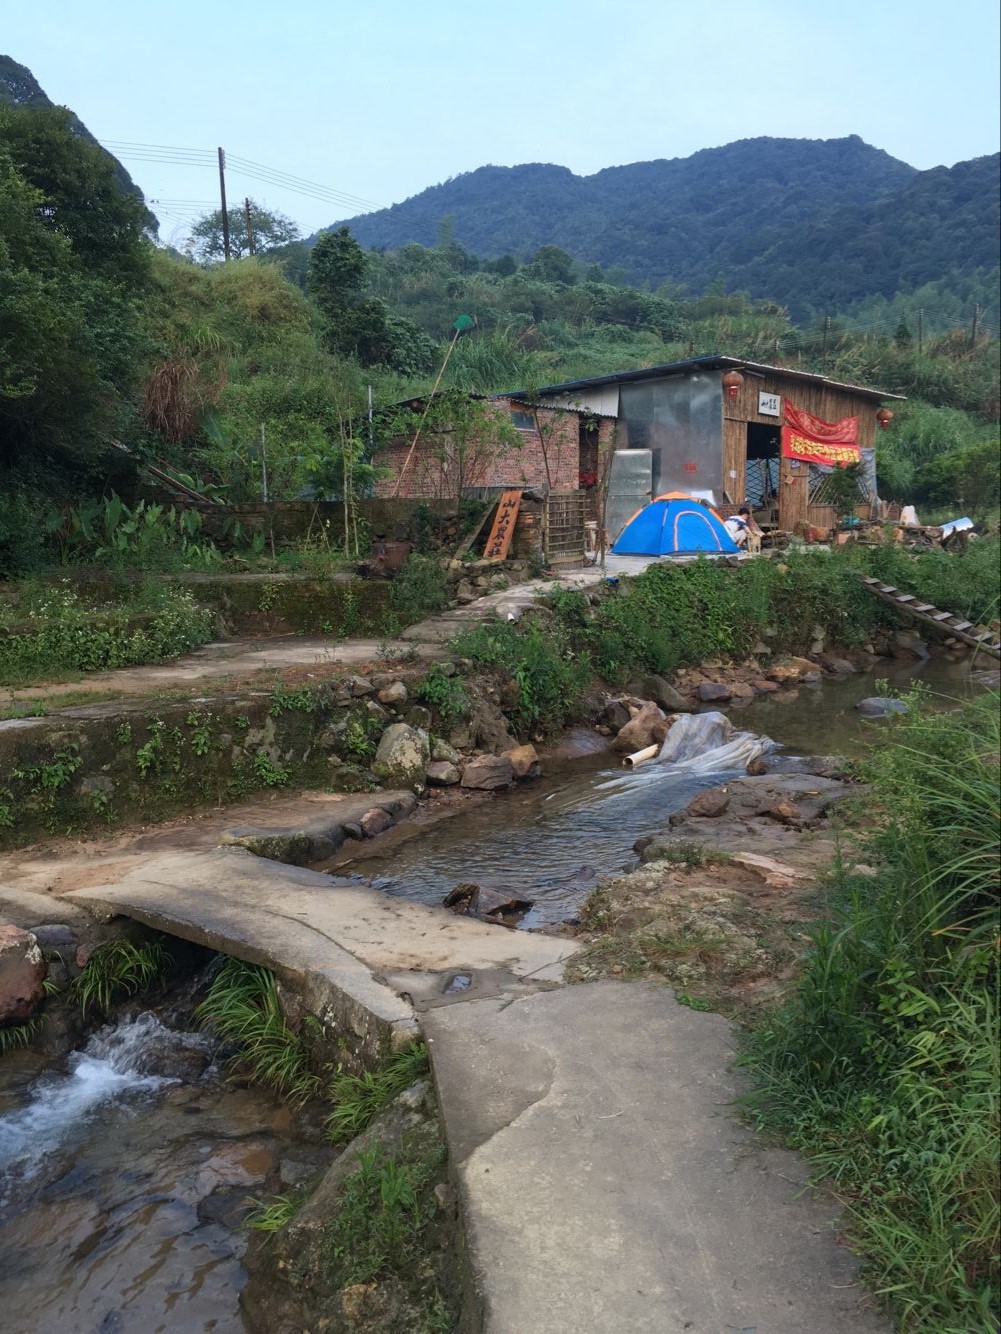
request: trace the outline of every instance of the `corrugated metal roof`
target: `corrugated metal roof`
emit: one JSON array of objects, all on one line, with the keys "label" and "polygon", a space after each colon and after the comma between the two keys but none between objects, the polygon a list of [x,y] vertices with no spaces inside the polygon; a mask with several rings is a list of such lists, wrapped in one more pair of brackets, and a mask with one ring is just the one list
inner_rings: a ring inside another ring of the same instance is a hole
[{"label": "corrugated metal roof", "polygon": [[[534,391],[535,395],[572,392],[611,384],[658,378],[700,369],[742,369],[763,374],[770,373],[814,383],[880,400],[904,400],[905,396],[875,388],[840,382],[818,374],[721,355],[700,357],[673,363],[666,363],[638,370],[620,372],[586,379],[543,386]],[[518,390],[495,396],[522,400],[529,397],[527,390]]]}]

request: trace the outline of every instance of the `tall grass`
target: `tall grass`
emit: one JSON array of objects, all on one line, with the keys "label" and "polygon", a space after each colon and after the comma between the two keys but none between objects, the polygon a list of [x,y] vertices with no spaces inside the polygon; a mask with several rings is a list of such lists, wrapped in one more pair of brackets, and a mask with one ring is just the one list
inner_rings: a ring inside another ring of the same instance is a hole
[{"label": "tall grass", "polygon": [[319,1091],[321,1081],[310,1069],[307,1048],[301,1037],[288,1028],[282,1013],[275,975],[266,968],[229,957],[213,979],[205,998],[196,1010],[196,1019],[212,1027],[220,1037],[237,1045],[241,1062],[249,1067],[256,1081],[273,1089],[291,1102],[304,1102]]},{"label": "tall grass", "polygon": [[864,838],[863,856],[876,873],[860,875],[841,868],[836,875],[828,919],[818,930],[795,995],[748,1039],[745,1060],[758,1084],[748,1108],[761,1125],[780,1132],[830,1177],[848,1202],[856,1242],[873,1282],[897,1314],[902,1329],[942,1333],[996,1330],[999,1313],[999,1052],[1001,1044],[998,1003],[998,695],[990,695],[953,713],[933,713],[912,696],[910,714],[898,721],[868,762],[868,811],[877,824]]}]

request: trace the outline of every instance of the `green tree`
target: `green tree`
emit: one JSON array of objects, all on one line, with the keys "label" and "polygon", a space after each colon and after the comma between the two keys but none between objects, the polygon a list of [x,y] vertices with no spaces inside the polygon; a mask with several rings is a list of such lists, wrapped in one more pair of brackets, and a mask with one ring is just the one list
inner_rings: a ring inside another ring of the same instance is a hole
[{"label": "green tree", "polygon": [[[251,199],[249,212],[253,237],[253,254],[265,254],[292,245],[301,238],[297,223],[280,212],[267,210]],[[225,258],[222,209],[203,216],[192,228],[189,239],[195,255],[203,262],[215,262]],[[238,259],[251,253],[251,238],[248,232],[246,210],[242,208],[227,208],[231,257]]]}]

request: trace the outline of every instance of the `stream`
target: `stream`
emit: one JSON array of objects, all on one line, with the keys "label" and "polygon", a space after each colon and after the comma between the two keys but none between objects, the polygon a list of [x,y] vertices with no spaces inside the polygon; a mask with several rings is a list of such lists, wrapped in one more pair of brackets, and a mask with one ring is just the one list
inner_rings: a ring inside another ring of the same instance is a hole
[{"label": "stream", "polygon": [[[185,1030],[184,1016],[168,1009],[159,1016],[134,1008],[52,1069],[33,1053],[15,1052],[0,1063],[0,1325],[6,1334],[186,1334],[197,1330],[231,1334],[246,1329],[239,1310],[249,1200],[292,1191],[331,1160],[318,1132],[268,1094],[225,1078],[205,1037]],[[726,774],[696,775],[651,764],[626,771],[609,752],[546,765],[546,776],[430,825],[403,841],[370,844],[367,859],[340,870],[386,891],[437,905],[456,882],[471,881],[508,889],[536,902],[522,926],[539,926],[573,917],[597,875],[618,870],[632,858],[635,840],[658,830],[697,790],[724,781]],[[923,664],[881,664],[879,673],[823,682],[787,702],[763,698],[730,715],[736,727],[768,735],[792,753],[858,753],[880,725],[863,723],[852,707],[886,677],[898,689],[917,677],[941,695],[943,708],[977,688],[966,666],[936,660]]]},{"label": "stream", "polygon": [[[648,763],[636,769],[623,769],[618,755],[605,751],[572,760],[544,764],[545,777],[493,795],[489,802],[439,822],[400,843],[389,840],[353,848],[348,860],[330,869],[390,894],[438,905],[455,884],[473,881],[535,902],[518,926],[531,929],[572,919],[597,876],[620,870],[634,858],[633,846],[640,837],[662,831],[671,813],[685,806],[698,790],[717,785],[740,771],[719,771],[704,775]],[[954,664],[938,658],[922,663],[884,662],[877,671],[800,688],[796,699],[778,701],[768,695],[728,712],[734,727],[770,737],[789,754],[861,754],[881,724],[863,721],[853,705],[877,692],[877,680],[888,680],[893,689],[904,689],[919,679],[948,707],[977,688],[966,664]]]}]

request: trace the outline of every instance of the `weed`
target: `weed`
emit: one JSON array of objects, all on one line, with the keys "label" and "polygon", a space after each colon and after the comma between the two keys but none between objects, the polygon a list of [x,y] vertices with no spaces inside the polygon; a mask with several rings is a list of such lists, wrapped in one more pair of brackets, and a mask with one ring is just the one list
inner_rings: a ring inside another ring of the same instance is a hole
[{"label": "weed", "polygon": [[390,586],[390,604],[393,611],[403,624],[410,624],[428,615],[445,610],[450,604],[450,591],[443,565],[433,557],[414,553],[408,557]]},{"label": "weed", "polygon": [[22,1023],[0,1028],[0,1058],[16,1050],[24,1049],[29,1046],[39,1030],[40,1024],[39,1019],[31,1019]]},{"label": "weed", "polygon": [[165,725],[162,719],[155,715],[150,717],[148,724],[148,739],[136,752],[135,760],[142,778],[146,779],[160,768],[165,750]]},{"label": "weed", "polygon": [[192,730],[190,736],[191,749],[196,756],[203,757],[208,753],[211,747],[211,736],[212,714],[202,714],[194,711],[186,717],[187,724]]},{"label": "weed", "polygon": [[377,1148],[358,1155],[359,1169],[347,1178],[340,1200],[340,1208],[325,1237],[333,1286],[339,1288],[370,1282],[385,1274],[407,1275],[424,1267],[425,1235],[438,1212],[432,1189],[444,1166],[444,1151],[439,1141],[412,1132],[393,1157]]},{"label": "weed", "polygon": [[681,841],[657,850],[656,861],[684,867],[689,870],[701,867],[731,864],[733,859],[730,854],[713,849],[704,844],[691,841]]},{"label": "weed", "polygon": [[360,1076],[342,1074],[333,1081],[330,1092],[335,1107],[324,1123],[328,1136],[335,1143],[347,1142],[362,1132],[381,1109],[412,1084],[428,1074],[427,1050],[422,1043],[413,1043],[404,1050],[391,1058],[377,1074],[366,1072]]},{"label": "weed", "polygon": [[680,991],[675,991],[675,998],[678,1003],[693,1010],[701,1012],[710,1012],[713,1008],[712,1002],[705,998],[693,996],[689,993]]},{"label": "weed", "polygon": [[282,1013],[275,976],[266,968],[229,957],[215,976],[204,999],[195,1011],[200,1023],[208,1024],[224,1039],[238,1045],[242,1062],[249,1067],[255,1079],[295,1103],[303,1103],[320,1091],[320,1079],[310,1071],[307,1049],[301,1037],[288,1028]]},{"label": "weed", "polygon": [[127,940],[115,940],[102,943],[96,948],[81,972],[72,982],[69,993],[71,1001],[79,1004],[83,1018],[93,1011],[107,1015],[114,1000],[148,991],[160,983],[171,965],[173,959],[161,942],[152,941],[137,945]]},{"label": "weed", "polygon": [[417,698],[429,707],[435,710],[440,719],[447,721],[468,715],[470,701],[461,679],[454,675],[448,675],[437,662],[431,668],[416,692]]},{"label": "weed", "polygon": [[49,761],[25,768],[15,768],[10,772],[13,778],[27,785],[30,797],[38,799],[42,809],[50,810],[54,808],[58,792],[66,786],[82,764],[79,754],[79,746],[72,742],[54,755]]},{"label": "weed", "polygon": [[133,733],[131,724],[127,722],[123,722],[116,728],[115,737],[117,742],[122,745],[126,745],[131,744],[133,737]]},{"label": "weed", "polygon": [[278,1231],[290,1221],[302,1206],[305,1197],[300,1195],[278,1196],[267,1203],[256,1199],[249,1200],[256,1210],[244,1220],[243,1227],[249,1230],[267,1232]]},{"label": "weed", "polygon": [[269,711],[272,716],[279,716],[282,712],[292,711],[311,713],[317,709],[319,697],[316,691],[306,687],[292,688],[279,681],[275,685],[271,692],[271,701]]},{"label": "weed", "polygon": [[258,782],[265,787],[283,787],[289,783],[292,771],[277,764],[266,750],[262,749],[255,753],[252,764],[254,774]]}]

